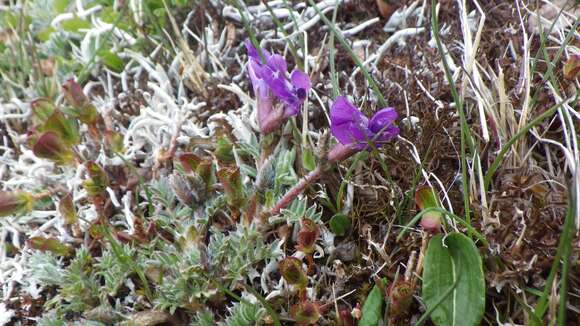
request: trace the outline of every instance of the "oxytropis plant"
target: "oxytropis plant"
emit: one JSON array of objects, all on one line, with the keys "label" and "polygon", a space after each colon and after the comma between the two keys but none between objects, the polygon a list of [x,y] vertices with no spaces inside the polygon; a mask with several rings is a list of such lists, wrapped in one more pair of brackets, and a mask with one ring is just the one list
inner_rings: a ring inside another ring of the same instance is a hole
[{"label": "oxytropis plant", "polygon": [[[39,184],[38,192],[12,191],[0,192],[0,216],[25,215],[39,205],[55,206],[64,234],[38,236],[28,239],[27,248],[39,250],[32,262],[38,267],[33,277],[46,286],[56,286],[58,294],[47,302],[47,306],[63,316],[69,312],[112,311],[109,322],[118,322],[129,312],[111,305],[115,300],[125,300],[134,312],[154,308],[174,313],[178,309],[189,314],[194,321],[215,319],[208,306],[231,302],[229,318],[275,319],[277,314],[288,314],[300,325],[314,324],[332,305],[319,301],[308,289],[317,270],[317,254],[326,252],[319,242],[332,243],[332,236],[321,220],[322,215],[316,204],[307,208],[307,198],[301,194],[337,163],[358,152],[377,148],[394,139],[400,133],[395,124],[397,113],[393,108],[381,109],[369,119],[344,96],[333,99],[330,110],[330,130],[338,142],[330,147],[328,137],[320,136],[316,164],[300,179],[294,169],[301,136],[292,118],[300,114],[312,87],[309,76],[296,68],[290,74],[284,57],[246,43],[248,58],[247,71],[256,101],[254,113],[258,128],[243,140],[222,125],[207,136],[213,145],[201,148],[193,144],[178,144],[176,133],[167,149],[159,150],[154,157],[142,161],[126,154],[127,141],[111,116],[94,106],[78,84],[72,79],[64,83],[62,89],[66,104],[55,105],[52,100],[40,99],[31,102],[32,113],[27,144],[36,157],[53,161],[55,169],[81,176],[80,188],[68,183]],[[286,309],[282,303],[267,317],[262,294],[271,302],[281,295],[292,305]],[[271,279],[278,269],[287,286]],[[52,270],[65,275],[63,280],[55,279]],[[285,250],[287,242],[294,242],[294,250]],[[273,240],[272,231],[278,230],[279,237]]]}]

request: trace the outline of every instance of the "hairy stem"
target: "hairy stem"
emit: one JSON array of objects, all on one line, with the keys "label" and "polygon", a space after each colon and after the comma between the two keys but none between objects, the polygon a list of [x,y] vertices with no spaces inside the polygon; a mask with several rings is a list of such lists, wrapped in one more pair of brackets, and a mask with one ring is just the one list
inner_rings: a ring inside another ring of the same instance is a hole
[{"label": "hairy stem", "polygon": [[321,177],[322,173],[322,168],[323,167],[319,166],[312,171],[303,178],[282,197],[278,202],[270,211],[270,215],[275,215],[279,213],[282,209],[286,207],[300,194],[311,184],[317,181]]}]

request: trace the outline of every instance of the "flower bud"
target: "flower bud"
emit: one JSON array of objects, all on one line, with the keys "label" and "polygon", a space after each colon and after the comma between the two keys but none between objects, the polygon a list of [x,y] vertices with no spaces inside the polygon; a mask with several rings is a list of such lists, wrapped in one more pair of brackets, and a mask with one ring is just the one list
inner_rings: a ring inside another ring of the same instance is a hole
[{"label": "flower bud", "polygon": [[32,195],[28,193],[24,192],[8,192],[0,191],[0,217],[12,215],[18,215],[32,210],[34,203],[34,199]]},{"label": "flower bud", "polygon": [[319,229],[317,224],[313,221],[305,218],[301,220],[301,227],[298,236],[297,242],[296,249],[306,254],[312,254],[314,251],[316,241],[319,235]]},{"label": "flower bud", "polygon": [[208,159],[201,158],[193,153],[179,153],[177,157],[181,165],[186,173],[191,175],[192,173],[195,177],[199,177],[204,182],[206,186],[206,190],[209,190],[214,183],[214,168],[212,160]]},{"label": "flower bud", "polygon": [[98,113],[94,105],[90,102],[88,98],[84,93],[80,85],[73,79],[68,79],[62,86],[63,91],[66,101],[72,106],[74,110],[72,112],[78,119],[84,123],[89,124],[93,124],[97,122],[98,118]]},{"label": "flower bud", "polygon": [[182,175],[177,173],[173,173],[169,178],[169,184],[174,193],[181,204],[192,207],[195,203],[195,199],[193,195],[193,192],[186,178]]},{"label": "flower bud", "polygon": [[306,288],[308,281],[306,273],[302,267],[302,262],[298,258],[292,257],[285,257],[279,264],[279,270],[281,274],[288,284],[295,286],[300,289]]},{"label": "flower bud", "polygon": [[70,164],[74,162],[74,153],[68,147],[62,139],[55,132],[49,131],[40,135],[32,149],[34,154],[38,157],[48,159],[58,164]]},{"label": "flower bud", "polygon": [[291,314],[294,319],[298,325],[314,325],[319,320],[321,316],[319,307],[317,304],[310,302],[301,302],[291,307]]},{"label": "flower bud", "polygon": [[177,156],[178,159],[185,172],[190,173],[195,172],[199,164],[202,159],[196,155],[192,153],[179,153]]},{"label": "flower bud", "polygon": [[[415,201],[419,209],[423,210],[435,207],[435,208],[440,207],[439,200],[437,196],[431,187],[427,186],[422,186],[417,189],[415,195]],[[434,211],[429,211],[423,215],[420,224],[425,231],[432,233],[439,233],[441,226],[442,213]]]}]

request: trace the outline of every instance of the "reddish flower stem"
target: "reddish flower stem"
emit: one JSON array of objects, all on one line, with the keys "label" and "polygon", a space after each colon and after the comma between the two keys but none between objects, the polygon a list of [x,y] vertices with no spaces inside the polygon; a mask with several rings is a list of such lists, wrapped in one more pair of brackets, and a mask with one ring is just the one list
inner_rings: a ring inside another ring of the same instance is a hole
[{"label": "reddish flower stem", "polygon": [[278,202],[270,211],[270,215],[277,215],[281,210],[287,206],[301,193],[311,184],[317,181],[321,177],[324,167],[330,164],[346,159],[359,151],[355,147],[338,143],[327,155],[327,161],[321,164],[303,178],[282,197]]},{"label": "reddish flower stem", "polygon": [[270,210],[270,214],[274,215],[278,214],[281,210],[290,204],[298,195],[304,191],[306,187],[318,180],[322,174],[322,168],[323,167],[319,166],[303,178],[282,197],[274,207]]}]

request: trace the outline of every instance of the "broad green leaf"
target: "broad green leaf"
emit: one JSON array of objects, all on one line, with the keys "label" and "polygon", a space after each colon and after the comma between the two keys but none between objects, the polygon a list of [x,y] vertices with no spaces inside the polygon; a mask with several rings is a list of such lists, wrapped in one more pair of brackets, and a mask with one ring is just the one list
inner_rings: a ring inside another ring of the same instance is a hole
[{"label": "broad green leaf", "polygon": [[116,54],[106,49],[105,49],[98,51],[98,55],[104,65],[108,67],[110,69],[114,71],[119,73],[123,71],[124,65],[124,63],[122,59]]},{"label": "broad green leaf", "polygon": [[39,41],[44,42],[48,41],[50,39],[50,35],[56,30],[51,26],[47,26],[39,31],[36,35]]},{"label": "broad green leaf", "polygon": [[[434,308],[430,317],[436,326],[463,326],[480,325],[485,306],[485,283],[481,258],[477,249],[471,239],[460,233],[452,233],[447,236],[437,235],[430,240],[429,246],[425,257],[423,279],[422,297],[428,309]],[[440,299],[447,293],[446,299]],[[449,291],[450,287],[454,290]]]},{"label": "broad green leaf", "polygon": [[[374,326],[378,325],[382,315],[383,305],[385,300],[379,286],[375,285],[367,297],[363,306],[362,313],[362,317],[358,324],[360,326]],[[386,286],[386,281],[382,280],[384,286]]]},{"label": "broad green leaf", "polygon": [[88,21],[83,19],[79,17],[73,17],[75,18],[68,19],[61,22],[61,26],[65,31],[70,32],[79,32],[80,29],[87,29],[91,27],[91,25]]},{"label": "broad green leaf", "polygon": [[313,152],[309,149],[305,148],[302,154],[302,159],[303,167],[309,171],[313,171],[316,167],[316,164]]},{"label": "broad green leaf", "polygon": [[53,8],[55,12],[59,13],[63,13],[66,9],[70,2],[70,0],[55,0],[53,3]]},{"label": "broad green leaf", "polygon": [[330,223],[330,228],[333,233],[339,236],[344,236],[348,230],[350,226],[350,221],[349,217],[343,214],[339,213],[340,214],[336,214],[331,218]]}]

